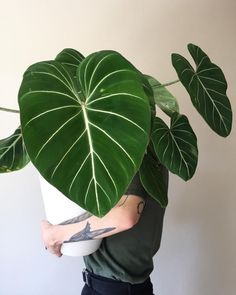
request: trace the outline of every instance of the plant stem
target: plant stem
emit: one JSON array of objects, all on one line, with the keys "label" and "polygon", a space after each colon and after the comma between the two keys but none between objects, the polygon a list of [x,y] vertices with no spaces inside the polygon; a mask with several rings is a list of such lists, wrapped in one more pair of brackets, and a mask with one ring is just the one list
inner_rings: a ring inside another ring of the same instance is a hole
[{"label": "plant stem", "polygon": [[157,88],[169,86],[176,83],[180,82],[179,78],[178,80],[170,81],[172,82],[167,82],[167,83],[155,86],[155,88]]},{"label": "plant stem", "polygon": [[12,109],[0,107],[0,111],[3,111],[15,113],[21,113],[19,112],[21,111]]},{"label": "plant stem", "polygon": [[[168,82],[164,84],[158,85],[153,86],[156,88],[165,87],[172,85],[179,82],[181,80],[173,80],[175,81]],[[18,110],[11,109],[0,107],[0,111],[3,111],[15,113],[20,113],[20,111]]]}]

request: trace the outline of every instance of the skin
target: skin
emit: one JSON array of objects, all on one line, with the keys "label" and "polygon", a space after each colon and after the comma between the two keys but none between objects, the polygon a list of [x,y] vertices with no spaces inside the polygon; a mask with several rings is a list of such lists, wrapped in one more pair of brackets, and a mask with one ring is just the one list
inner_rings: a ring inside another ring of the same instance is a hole
[{"label": "skin", "polygon": [[41,223],[41,231],[42,239],[46,249],[52,254],[56,255],[58,257],[62,256],[61,249],[62,243],[74,242],[93,239],[98,239],[110,236],[129,229],[133,227],[138,221],[145,205],[145,201],[140,196],[134,195],[123,195],[122,197],[115,207],[108,212],[104,217],[100,218],[94,216],[87,212],[79,216],[63,222],[58,225],[53,225],[44,219]]}]

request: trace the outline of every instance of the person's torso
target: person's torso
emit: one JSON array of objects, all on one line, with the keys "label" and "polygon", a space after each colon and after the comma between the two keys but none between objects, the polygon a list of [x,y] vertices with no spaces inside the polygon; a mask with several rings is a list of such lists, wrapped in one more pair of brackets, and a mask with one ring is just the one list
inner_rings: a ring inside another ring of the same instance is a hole
[{"label": "person's torso", "polygon": [[138,223],[132,228],[128,230],[103,239],[101,246],[97,251],[90,255],[84,257],[84,261],[87,269],[92,272],[98,275],[114,279],[132,283],[140,283],[146,280],[149,276],[153,269],[153,257],[160,247],[161,236],[162,234],[163,220],[165,209],[161,208],[158,202],[156,201],[145,192],[146,203]]}]

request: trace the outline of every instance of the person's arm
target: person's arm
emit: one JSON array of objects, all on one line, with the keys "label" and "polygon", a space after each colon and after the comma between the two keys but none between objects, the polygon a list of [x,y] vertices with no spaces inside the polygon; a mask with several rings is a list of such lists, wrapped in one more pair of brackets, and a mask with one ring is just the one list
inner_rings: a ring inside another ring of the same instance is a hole
[{"label": "person's arm", "polygon": [[145,204],[145,202],[143,198],[137,195],[130,195],[123,195],[122,197],[115,207],[108,212],[104,217],[100,218],[94,216],[89,213],[85,213],[77,217],[67,221],[59,225],[52,225],[46,221],[41,222],[42,236],[46,248],[53,254],[61,257],[61,253],[60,251],[62,243],[104,238],[129,229],[133,227],[137,223],[139,219]]}]

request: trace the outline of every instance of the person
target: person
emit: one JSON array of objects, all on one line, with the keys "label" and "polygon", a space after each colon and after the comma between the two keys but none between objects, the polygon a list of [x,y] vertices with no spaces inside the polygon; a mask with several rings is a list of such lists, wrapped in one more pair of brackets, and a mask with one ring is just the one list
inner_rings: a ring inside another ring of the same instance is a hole
[{"label": "person", "polygon": [[[124,295],[128,294],[139,295],[153,295],[153,286],[150,279],[150,275],[153,269],[153,257],[158,250],[160,246],[165,209],[147,193],[141,183],[138,172],[131,182],[125,195],[123,195],[117,205],[108,212],[104,217],[100,218],[87,213],[58,225],[53,225],[45,220],[41,222],[42,238],[46,249],[58,257],[62,256],[60,251],[62,243],[92,239],[103,238],[101,245],[97,251],[89,255],[83,257],[86,268],[83,272],[83,278],[85,283],[81,295],[99,294],[102,295]],[[162,174],[168,187],[168,170],[162,166]]]}]

